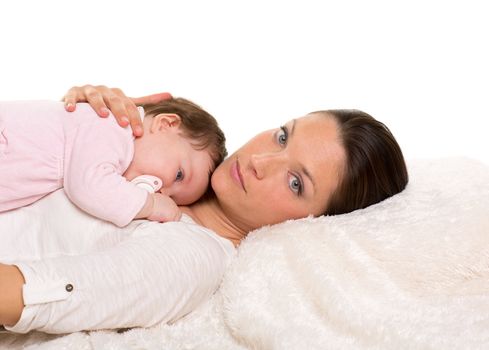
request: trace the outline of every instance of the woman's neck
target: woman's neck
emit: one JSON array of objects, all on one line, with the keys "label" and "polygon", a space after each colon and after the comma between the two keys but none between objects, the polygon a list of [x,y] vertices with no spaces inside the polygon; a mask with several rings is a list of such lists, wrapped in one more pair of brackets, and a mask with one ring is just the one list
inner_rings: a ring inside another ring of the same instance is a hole
[{"label": "woman's neck", "polygon": [[225,213],[222,208],[214,197],[203,199],[189,206],[183,206],[179,208],[183,211],[182,212],[190,216],[196,223],[209,229],[221,236],[231,241],[236,246],[238,246],[240,242],[246,235],[250,231],[239,227],[232,222]]}]

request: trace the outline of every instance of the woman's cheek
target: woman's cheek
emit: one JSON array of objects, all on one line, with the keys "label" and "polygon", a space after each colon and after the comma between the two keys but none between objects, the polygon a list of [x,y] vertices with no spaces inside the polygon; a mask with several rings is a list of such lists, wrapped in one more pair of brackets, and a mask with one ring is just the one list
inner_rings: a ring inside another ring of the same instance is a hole
[{"label": "woman's cheek", "polygon": [[211,177],[211,186],[213,190],[216,194],[217,196],[221,191],[223,182],[222,175],[220,171],[220,168],[219,168],[215,170]]}]

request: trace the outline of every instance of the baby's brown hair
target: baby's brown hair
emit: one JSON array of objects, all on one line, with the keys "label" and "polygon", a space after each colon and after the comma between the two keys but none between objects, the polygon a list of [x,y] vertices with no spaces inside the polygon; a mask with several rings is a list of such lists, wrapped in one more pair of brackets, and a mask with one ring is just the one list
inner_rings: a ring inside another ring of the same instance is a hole
[{"label": "baby's brown hair", "polygon": [[227,151],[225,145],[225,137],[223,132],[220,128],[215,118],[198,105],[184,98],[173,98],[154,104],[146,104],[142,106],[146,116],[155,116],[159,114],[177,114],[181,120],[181,129],[183,136],[189,139],[195,149],[200,150],[208,149],[216,167],[222,162],[227,155]]}]

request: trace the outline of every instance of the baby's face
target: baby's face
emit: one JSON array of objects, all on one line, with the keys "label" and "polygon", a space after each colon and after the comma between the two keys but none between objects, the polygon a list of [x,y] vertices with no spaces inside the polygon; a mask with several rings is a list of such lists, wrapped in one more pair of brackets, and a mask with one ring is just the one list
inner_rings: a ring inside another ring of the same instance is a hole
[{"label": "baby's face", "polygon": [[156,157],[152,157],[154,164],[154,172],[151,174],[158,177],[162,180],[163,185],[159,192],[169,196],[179,205],[187,205],[196,202],[206,191],[209,184],[210,174],[214,169],[212,160],[207,150],[195,150],[189,142],[183,142],[180,146],[174,145],[169,148],[167,152],[163,152]]},{"label": "baby's face", "polygon": [[214,168],[214,164],[208,150],[196,150],[189,139],[180,132],[179,116],[161,114],[154,117],[146,117],[143,122],[145,130],[143,136],[135,140],[133,160],[123,176],[130,181],[139,175],[150,175],[162,179],[162,188],[158,191],[169,196],[179,205],[187,205],[195,202],[206,192],[210,179],[210,175]]},{"label": "baby's face", "polygon": [[188,154],[180,158],[170,155],[165,160],[159,159],[154,162],[161,162],[161,176],[157,176],[163,181],[163,185],[159,192],[169,196],[179,205],[187,205],[196,202],[206,191],[208,187],[211,173],[214,170],[212,165],[213,163],[208,151],[200,151],[192,149]]},{"label": "baby's face", "polygon": [[141,175],[150,175],[158,177],[162,180],[163,185],[159,192],[169,196],[179,205],[188,205],[198,200],[206,191],[209,184],[210,175],[214,168],[213,162],[208,150],[196,150],[192,145],[188,139],[177,133],[167,133],[163,135],[150,135],[150,134],[143,136],[144,141],[135,144],[135,154],[132,163],[124,176],[129,180]]}]

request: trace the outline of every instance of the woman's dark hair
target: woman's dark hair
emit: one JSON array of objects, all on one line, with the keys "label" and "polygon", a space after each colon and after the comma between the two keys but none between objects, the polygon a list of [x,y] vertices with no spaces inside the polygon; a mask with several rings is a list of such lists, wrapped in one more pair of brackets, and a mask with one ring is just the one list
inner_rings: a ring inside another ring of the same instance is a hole
[{"label": "woman's dark hair", "polygon": [[331,197],[325,214],[332,215],[347,213],[379,202],[402,191],[408,183],[408,173],[402,152],[396,140],[388,128],[368,114],[358,110],[341,110],[320,111],[319,113],[334,117],[338,125],[341,141],[346,154],[346,162],[342,175],[342,179],[338,187]]},{"label": "woman's dark hair", "polygon": [[194,147],[199,150],[209,149],[211,157],[216,167],[222,162],[227,155],[227,151],[225,145],[225,136],[223,132],[220,128],[215,118],[206,111],[192,101],[182,98],[173,98],[171,99],[162,101],[156,104],[147,104],[142,106],[145,111],[145,115],[154,116],[163,113],[170,113],[179,115],[181,122],[181,128],[183,135],[189,139]]}]

